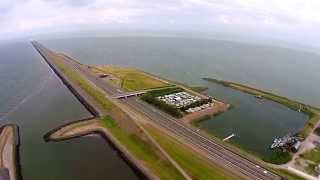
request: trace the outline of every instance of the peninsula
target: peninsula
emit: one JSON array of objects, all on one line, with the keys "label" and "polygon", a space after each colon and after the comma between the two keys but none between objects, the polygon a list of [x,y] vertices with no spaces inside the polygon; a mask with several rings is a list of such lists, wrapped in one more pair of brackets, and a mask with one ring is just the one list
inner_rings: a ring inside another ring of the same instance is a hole
[{"label": "peninsula", "polygon": [[58,127],[44,136],[47,141],[56,141],[96,133],[101,135],[115,147],[121,153],[125,160],[135,168],[142,177],[149,179],[281,179],[280,175],[259,162],[254,161],[240,155],[186,122],[188,118],[192,119],[225,111],[226,104],[217,100],[194,91],[186,86],[154,76],[148,73],[131,68],[108,66],[90,66],[82,64],[65,55],[54,52],[35,42],[31,42],[34,46],[62,81],[88,110],[92,114],[92,118],[83,120]]}]

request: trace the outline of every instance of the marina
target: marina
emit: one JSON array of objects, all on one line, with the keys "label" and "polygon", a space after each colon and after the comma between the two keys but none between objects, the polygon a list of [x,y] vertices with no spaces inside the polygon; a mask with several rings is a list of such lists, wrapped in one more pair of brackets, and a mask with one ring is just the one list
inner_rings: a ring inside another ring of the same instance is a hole
[{"label": "marina", "polygon": [[275,138],[273,142],[270,147],[270,149],[281,149],[283,151],[290,151],[297,152],[301,144],[301,139],[289,133],[290,134],[288,134],[284,136],[279,138]]}]

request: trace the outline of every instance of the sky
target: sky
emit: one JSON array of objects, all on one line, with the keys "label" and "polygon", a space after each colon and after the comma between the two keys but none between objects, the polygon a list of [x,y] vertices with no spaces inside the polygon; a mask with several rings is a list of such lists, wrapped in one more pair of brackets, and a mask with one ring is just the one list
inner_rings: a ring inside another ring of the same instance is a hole
[{"label": "sky", "polygon": [[277,39],[315,46],[320,44],[320,0],[0,0],[0,39],[8,39],[44,33],[60,33],[77,31],[82,30],[143,30],[144,32],[153,31],[177,31],[207,33],[214,33],[237,34],[250,37],[271,38]]}]

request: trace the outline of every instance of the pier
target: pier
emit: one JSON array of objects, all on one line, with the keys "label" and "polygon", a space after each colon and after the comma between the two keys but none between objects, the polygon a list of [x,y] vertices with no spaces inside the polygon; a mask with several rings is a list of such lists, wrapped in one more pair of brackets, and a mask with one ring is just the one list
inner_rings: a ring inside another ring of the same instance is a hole
[{"label": "pier", "polygon": [[225,141],[226,141],[230,139],[235,136],[237,136],[233,133],[227,137],[222,140]]}]

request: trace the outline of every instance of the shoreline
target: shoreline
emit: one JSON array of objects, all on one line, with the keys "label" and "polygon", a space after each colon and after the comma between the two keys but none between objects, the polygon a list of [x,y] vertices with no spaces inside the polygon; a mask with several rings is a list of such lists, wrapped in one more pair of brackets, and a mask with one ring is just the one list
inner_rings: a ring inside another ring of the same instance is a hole
[{"label": "shoreline", "polygon": [[1,153],[0,162],[0,166],[1,170],[0,177],[4,178],[4,180],[22,180],[21,172],[20,155],[19,153],[20,141],[19,129],[17,125],[13,124],[7,124],[0,127],[1,134],[0,132],[0,149]]},{"label": "shoreline", "polygon": [[218,101],[214,101],[213,105],[211,107],[201,110],[197,112],[194,112],[190,114],[188,114],[179,119],[186,123],[194,125],[201,121],[203,121],[212,117],[216,116],[229,110],[230,110],[231,106],[230,104],[223,103]]},{"label": "shoreline", "polygon": [[[235,154],[237,154],[236,158],[231,157],[233,158],[231,162],[243,162],[247,163],[246,166],[245,172],[241,172],[244,174],[249,171],[252,171],[252,169],[257,170],[257,168],[251,161],[251,164],[249,159],[231,151],[230,152],[230,157]],[[123,118],[133,117],[134,119],[138,118],[142,118],[144,116],[138,113],[134,112],[134,110],[128,109],[130,110],[126,109],[129,107],[123,105],[119,102],[111,100],[111,102],[120,107],[122,107],[117,111],[121,112],[119,111],[126,113],[124,117]],[[66,59],[62,59],[61,63],[56,60],[60,60],[54,58],[52,59],[48,58],[54,63],[58,64],[58,67],[63,70],[61,70],[64,76],[70,75],[70,73],[64,74],[63,72],[68,70],[68,64],[69,63],[62,61]],[[249,174],[250,176],[248,177],[255,177],[259,176],[266,177],[276,177],[278,178],[279,176],[271,171],[268,175],[264,175],[266,174],[261,171],[264,169],[258,169],[259,172],[258,175],[253,174]],[[187,87],[177,84],[176,85],[176,86],[184,89],[185,91],[193,93],[203,97],[208,97],[204,95],[191,90]],[[195,134],[199,134],[195,132],[191,133],[193,134],[187,133],[193,136],[192,137],[201,147],[205,147],[204,146],[201,141],[198,141],[194,135]],[[215,142],[210,141],[210,146],[214,147],[220,146],[220,144]],[[181,128],[187,131],[187,132],[191,132],[190,131],[189,127],[181,126],[178,127]],[[45,48],[41,50],[45,53],[48,51],[47,53],[51,53],[53,54],[55,53]],[[117,138],[118,136],[119,135],[112,134],[110,138]],[[113,134],[114,132],[114,130],[107,126],[108,130],[107,128],[108,132],[110,130]],[[140,165],[146,167],[144,163],[138,162],[139,163],[134,165]],[[234,166],[242,170],[243,166],[239,166],[235,164]],[[74,80],[73,76],[66,78],[70,80],[73,80]],[[77,81],[74,83],[70,85],[80,86],[80,85],[76,83]],[[51,57],[51,55],[49,54],[44,54],[44,56]],[[119,146],[127,144],[125,143],[118,143]],[[126,151],[130,150],[127,148],[123,148],[125,149],[121,152]],[[66,64],[65,68],[63,65],[62,67],[59,65],[63,64],[64,63]],[[46,137],[48,140],[50,136],[47,133]],[[222,160],[229,162],[230,162],[230,160],[224,159]],[[223,151],[219,151],[219,153],[226,153]],[[133,156],[134,159],[136,157],[134,156],[130,153],[129,155]],[[206,137],[201,136],[201,139],[202,138],[206,139]],[[61,128],[55,128],[58,129],[63,129],[63,127],[59,127]],[[125,121],[127,125],[129,121]],[[104,94],[106,97],[109,94]],[[83,134],[88,135],[88,132]],[[39,48],[43,47],[44,46],[39,46]],[[55,73],[59,73],[57,70]],[[93,106],[94,109],[97,106]],[[176,126],[176,123],[172,125]],[[141,128],[139,132],[143,132],[141,130]],[[116,149],[120,151],[122,150],[120,149]],[[140,169],[138,170],[142,171],[144,170]],[[94,115],[93,115],[95,117],[99,117]],[[208,151],[210,155],[210,153],[212,152]],[[155,178],[151,178],[149,179],[153,179]],[[35,46],[37,45],[32,44]],[[55,62],[53,61],[57,61],[58,62]],[[90,95],[90,94],[91,93],[87,94]],[[113,119],[116,120],[116,119],[117,118]],[[159,118],[159,119],[163,120],[160,118]],[[139,157],[138,160],[140,160]],[[39,50],[38,51],[41,53]],[[126,116],[129,115],[128,117]],[[82,136],[84,135],[79,135]],[[73,138],[75,137],[74,135]]]},{"label": "shoreline", "polygon": [[[84,91],[67,77],[49,60],[45,54],[41,51],[42,45],[36,42],[32,42],[33,46],[43,58],[49,66],[63,83],[71,92],[78,100],[89,112],[92,116],[92,118],[98,118],[106,114],[102,109],[97,107],[96,103],[93,103],[88,94]],[[133,167],[134,173],[140,174],[147,179],[157,179],[143,164],[139,163],[137,159],[124,148],[120,149],[118,148],[123,146],[117,141],[113,141],[114,145],[112,148],[122,154],[121,158],[130,164],[130,167]],[[48,137],[54,130],[62,128],[67,125],[62,125],[52,130],[48,133],[44,135],[44,140],[48,142]],[[113,137],[110,133],[107,137],[105,134],[105,138],[109,143]],[[83,119],[77,120],[74,122],[84,122],[89,120],[91,118],[87,118]],[[76,136],[81,138],[84,134]],[[45,50],[51,51],[49,50],[45,48]],[[73,122],[67,123],[72,124]],[[125,151],[128,153],[121,152]],[[91,134],[88,133],[84,135]],[[90,132],[93,133],[95,132]],[[75,138],[77,137],[72,137]]]},{"label": "shoreline", "polygon": [[96,107],[85,98],[85,94],[81,90],[79,93],[80,88],[76,88],[76,86],[61,72],[60,71],[47,57],[41,50],[42,49],[37,46],[41,46],[40,44],[33,42],[32,43],[33,47],[35,48],[48,65],[58,77],[62,82],[70,91],[78,100],[90,113],[94,117],[102,116],[100,115],[103,113],[98,111]]},{"label": "shoreline", "polygon": [[[102,127],[97,125],[98,121],[96,118],[88,118],[79,120],[70,123],[64,124],[53,129],[44,135],[45,142],[58,142],[72,139],[76,138],[80,138],[89,135],[97,135],[101,138],[104,139],[109,146],[116,151],[120,158],[124,160],[127,165],[135,171],[133,171],[137,176],[138,178],[143,180],[152,179],[157,179],[157,177],[150,172],[146,167],[141,166],[137,159],[130,155],[130,154],[126,148],[112,136],[112,134]],[[72,130],[74,134],[64,135],[55,135],[55,133],[59,133],[60,131],[68,131],[68,129],[64,130],[64,128],[71,128],[74,126],[80,126],[84,124],[89,125],[94,125],[83,130],[79,129],[80,130]],[[147,171],[149,173],[144,173]]]},{"label": "shoreline", "polygon": [[271,92],[266,91],[259,89],[258,89],[241,84],[212,78],[202,78],[203,80],[221,85],[225,87],[230,88],[249,94],[256,96],[258,98],[266,99],[280,104],[289,108],[295,111],[297,111],[305,114],[308,116],[308,120],[306,122],[304,126],[298,133],[298,135],[304,138],[306,138],[312,131],[316,125],[320,118],[320,108],[316,107],[290,99],[286,97],[277,95]]}]

